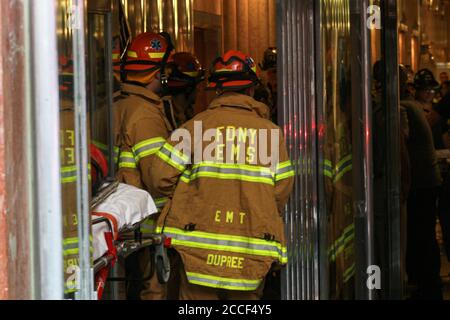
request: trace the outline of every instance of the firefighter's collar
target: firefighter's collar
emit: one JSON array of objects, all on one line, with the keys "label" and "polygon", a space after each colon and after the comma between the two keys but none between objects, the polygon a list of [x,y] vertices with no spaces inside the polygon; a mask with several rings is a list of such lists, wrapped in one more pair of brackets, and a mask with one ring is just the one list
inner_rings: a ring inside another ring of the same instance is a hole
[{"label": "firefighter's collar", "polygon": [[122,83],[121,86],[121,91],[125,93],[132,94],[144,97],[153,101],[157,105],[161,103],[161,99],[158,95],[144,87],[137,85],[126,83]]},{"label": "firefighter's collar", "polygon": [[256,112],[260,117],[268,119],[270,112],[269,107],[262,103],[257,101],[251,97],[246,95],[232,92],[228,92],[223,94],[214,100],[212,102],[207,109],[214,109],[220,107],[226,107],[239,108],[247,110]]}]

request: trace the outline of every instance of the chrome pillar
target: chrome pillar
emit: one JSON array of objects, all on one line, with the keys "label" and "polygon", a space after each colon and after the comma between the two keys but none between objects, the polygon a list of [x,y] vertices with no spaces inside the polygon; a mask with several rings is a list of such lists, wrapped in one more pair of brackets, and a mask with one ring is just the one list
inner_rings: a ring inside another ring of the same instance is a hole
[{"label": "chrome pillar", "polygon": [[279,64],[279,95],[280,117],[279,122],[283,127],[287,148],[295,167],[295,187],[285,211],[286,235],[289,262],[283,273],[282,280],[283,298],[288,300],[313,299],[319,299],[319,259],[318,222],[319,206],[318,189],[319,173],[318,166],[319,160],[317,151],[318,145],[315,68],[315,25],[314,16],[315,1],[277,0]]},{"label": "chrome pillar", "polygon": [[[36,299],[62,299],[64,286],[63,281],[63,259],[61,198],[60,177],[59,132],[58,71],[57,61],[56,16],[55,2],[51,0],[43,0],[38,2],[31,2],[32,23],[31,28],[32,35],[33,87],[35,138],[36,149],[35,162],[35,175],[37,206],[37,212],[36,223],[37,230],[36,238],[39,258],[38,276],[36,288]],[[45,41],[42,40],[45,34]]]},{"label": "chrome pillar", "polygon": [[367,268],[373,264],[374,258],[373,230],[374,218],[373,210],[372,147],[372,117],[371,94],[371,82],[370,41],[366,20],[369,0],[350,0],[350,12],[352,51],[352,78],[353,150],[353,181],[355,224],[355,237],[356,275],[355,279],[356,299],[375,299],[374,291],[367,288]]},{"label": "chrome pillar", "polygon": [[87,129],[86,75],[86,68],[85,57],[86,53],[85,38],[85,5],[83,0],[73,0],[72,15],[73,15],[72,26],[73,38],[72,36],[73,46],[74,76],[75,91],[74,95],[75,131],[76,136],[75,141],[75,147],[76,163],[78,164],[77,177],[77,206],[79,249],[79,291],[76,295],[77,299],[84,300],[95,299],[94,288],[93,271],[91,265],[90,239],[91,235],[90,212],[90,199],[89,195],[90,185],[88,180],[89,174],[88,166],[89,160],[88,156]]},{"label": "chrome pillar", "polygon": [[387,147],[385,163],[388,164],[386,168],[386,187],[385,192],[387,217],[388,217],[385,243],[388,247],[386,260],[387,264],[382,272],[385,276],[384,287],[381,289],[386,292],[384,298],[397,299],[403,299],[403,267],[401,247],[403,229],[402,225],[400,192],[401,181],[400,174],[401,170],[400,157],[400,145],[399,86],[398,63],[398,35],[397,12],[397,2],[394,0],[384,0],[382,10],[383,19],[382,42],[383,57],[390,57],[387,59],[383,59],[385,84],[383,96],[383,103],[386,122],[385,127],[385,136],[390,138]]}]

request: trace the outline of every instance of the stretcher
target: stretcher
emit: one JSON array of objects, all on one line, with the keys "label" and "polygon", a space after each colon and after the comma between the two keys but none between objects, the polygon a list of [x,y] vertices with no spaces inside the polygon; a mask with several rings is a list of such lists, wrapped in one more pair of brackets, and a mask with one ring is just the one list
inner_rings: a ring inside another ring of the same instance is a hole
[{"label": "stretcher", "polygon": [[[100,301],[110,270],[115,264],[119,258],[126,258],[133,253],[142,249],[153,246],[155,250],[155,260],[156,272],[159,282],[167,283],[170,272],[170,265],[167,257],[166,248],[170,246],[170,239],[166,239],[163,234],[141,234],[140,225],[147,219],[157,213],[156,205],[148,192],[122,183],[114,182],[105,185],[91,203],[94,269],[96,290]],[[125,279],[114,279],[120,281],[125,281]]]}]

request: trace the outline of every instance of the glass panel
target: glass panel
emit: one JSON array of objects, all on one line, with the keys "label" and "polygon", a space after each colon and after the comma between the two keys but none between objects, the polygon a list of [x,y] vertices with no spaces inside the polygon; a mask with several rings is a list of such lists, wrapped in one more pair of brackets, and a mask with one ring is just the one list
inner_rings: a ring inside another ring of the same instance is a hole
[{"label": "glass panel", "polygon": [[107,54],[112,51],[110,40],[112,37],[110,33],[110,13],[89,13],[88,18],[88,26],[89,30],[88,34],[89,66],[89,88],[88,92],[91,141],[96,147],[100,149],[108,160],[113,156],[112,163],[110,160],[108,164],[110,178],[114,176],[115,166],[117,162],[117,155],[114,154],[113,141],[111,138],[112,130],[112,121],[110,121],[110,115],[112,100],[112,67],[111,54]]},{"label": "glass panel", "polygon": [[84,41],[84,23],[85,15],[83,2],[76,0],[62,0],[57,2],[57,18],[59,69],[60,117],[61,184],[62,194],[64,263],[65,297],[74,299],[77,293],[90,294],[92,290],[87,283],[91,282],[89,254],[90,229],[89,224],[89,213],[86,209],[89,205],[89,185],[87,147],[87,129],[85,95],[85,72],[83,60],[86,51],[83,45]]},{"label": "glass panel", "polygon": [[349,0],[321,0],[322,17],[321,36],[322,41],[321,56],[323,66],[324,114],[326,118],[324,157],[324,171],[326,198],[328,247],[329,279],[330,299],[350,299],[354,297],[354,276],[355,272],[354,239],[355,234],[353,212],[352,167],[353,162],[352,157],[351,76],[351,56]]},{"label": "glass panel", "polygon": [[61,170],[62,201],[64,246],[64,266],[65,292],[66,298],[73,298],[77,287],[77,281],[79,260],[78,247],[78,225],[77,202],[77,166],[75,141],[76,143],[75,120],[74,73],[71,16],[72,5],[71,1],[58,1],[57,12],[58,45],[59,63],[60,118],[60,134]]}]

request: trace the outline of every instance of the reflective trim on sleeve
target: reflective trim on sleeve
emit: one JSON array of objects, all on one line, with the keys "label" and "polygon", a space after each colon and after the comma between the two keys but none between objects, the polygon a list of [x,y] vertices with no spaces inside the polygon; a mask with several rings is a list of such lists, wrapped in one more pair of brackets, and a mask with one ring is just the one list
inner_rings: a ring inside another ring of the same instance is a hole
[{"label": "reflective trim on sleeve", "polygon": [[159,212],[160,211],[161,211],[167,203],[169,199],[168,197],[161,197],[163,198],[159,198],[155,199],[155,204]]},{"label": "reflective trim on sleeve", "polygon": [[355,264],[351,264],[353,265],[350,267],[345,271],[343,277],[344,275],[344,283],[347,283],[355,274]]},{"label": "reflective trim on sleeve", "polygon": [[[202,249],[206,249],[239,253],[258,256],[263,256],[277,259],[283,264],[287,263],[287,248],[282,246],[279,242],[255,238],[239,236],[219,234],[195,231],[186,231],[175,228],[165,227],[164,232],[168,237],[172,238],[172,244],[175,246],[179,245],[180,246]],[[161,228],[157,228],[157,232],[161,232]]]},{"label": "reflective trim on sleeve", "polygon": [[352,169],[352,155],[350,154],[345,157],[336,165],[335,172],[334,182],[336,182],[340,180],[346,173],[351,171]]},{"label": "reflective trim on sleeve", "polygon": [[158,138],[154,138],[142,141],[135,145],[132,149],[136,159],[138,162],[142,159],[146,157],[157,153],[165,143],[166,141],[165,139],[161,137],[156,137]]},{"label": "reflective trim on sleeve", "polygon": [[333,179],[334,173],[334,171],[332,163],[330,160],[324,160],[324,175],[329,178],[332,179]]},{"label": "reflective trim on sleeve", "polygon": [[181,153],[168,143],[165,143],[162,148],[158,151],[157,156],[162,160],[167,163],[181,172],[183,172],[186,168],[186,167],[189,163],[190,162],[189,157]]},{"label": "reflective trim on sleeve", "polygon": [[289,160],[278,164],[277,167],[275,177],[276,182],[289,178],[295,175],[294,167],[293,166],[291,161]]},{"label": "reflective trim on sleeve", "polygon": [[119,168],[124,168],[137,169],[137,164],[133,153],[131,152],[122,152],[120,153],[119,162]]},{"label": "reflective trim on sleeve", "polygon": [[351,224],[351,225],[345,228],[343,234],[337,239],[335,241],[331,246],[329,249],[329,258],[331,261],[335,261],[336,259],[345,249],[354,240],[355,236],[355,228],[354,224]]},{"label": "reflective trim on sleeve", "polygon": [[183,182],[189,184],[190,182],[191,175],[191,171],[189,170],[185,170],[181,176],[180,179]]},{"label": "reflective trim on sleeve", "polygon": [[154,219],[152,218],[148,218],[143,222],[141,223],[140,228],[141,232],[144,234],[151,234],[155,233],[156,225],[156,223]]},{"label": "reflective trim on sleeve", "polygon": [[186,272],[187,277],[189,282],[193,284],[209,287],[220,289],[232,290],[241,291],[255,291],[261,284],[263,280],[257,280],[237,279],[221,277],[214,276],[197,273],[190,272]]}]

